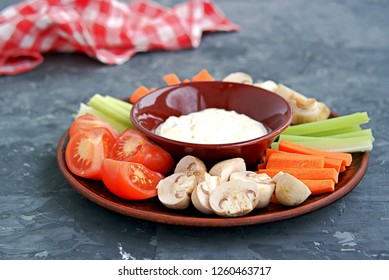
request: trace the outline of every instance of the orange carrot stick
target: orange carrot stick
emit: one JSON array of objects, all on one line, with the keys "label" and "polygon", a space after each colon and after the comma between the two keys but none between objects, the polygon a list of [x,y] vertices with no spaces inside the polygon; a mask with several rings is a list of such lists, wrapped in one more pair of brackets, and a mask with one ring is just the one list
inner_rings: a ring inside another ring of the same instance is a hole
[{"label": "orange carrot stick", "polygon": [[335,189],[335,183],[333,180],[329,179],[324,179],[326,180],[301,180],[310,190],[311,191],[311,195],[316,195],[324,193],[329,193],[334,191]]},{"label": "orange carrot stick", "polygon": [[181,83],[181,82],[177,75],[173,73],[169,73],[171,74],[167,74],[163,76],[163,80],[165,81],[167,85],[173,85]]},{"label": "orange carrot stick", "polygon": [[265,168],[267,169],[259,169],[255,172],[260,173],[264,173],[271,177],[274,177],[277,173],[281,171],[287,173],[288,173],[293,176],[300,180],[319,180],[330,179],[334,181],[336,184],[338,181],[338,177],[339,173],[333,168],[279,168],[271,169]]},{"label": "orange carrot stick", "polygon": [[203,81],[213,81],[215,80],[209,73],[206,69],[202,69],[199,73],[192,77],[192,81],[194,82]]},{"label": "orange carrot stick", "polygon": [[267,161],[266,168],[270,169],[275,168],[273,169],[280,168],[324,168],[324,157],[320,156],[308,155],[302,155],[289,153],[285,154],[281,153],[272,153],[269,157]]},{"label": "orange carrot stick", "polygon": [[350,153],[334,152],[321,151],[321,150],[311,148],[300,145],[286,140],[281,140],[279,143],[279,150],[282,151],[298,153],[304,154],[315,155],[321,155],[327,157],[335,158],[343,160],[342,161],[342,165],[347,166],[351,165],[352,160],[352,156]]},{"label": "orange carrot stick", "polygon": [[288,155],[297,156],[295,155],[302,156],[306,156],[306,155],[298,153],[287,152],[275,149],[269,148],[267,148],[265,152],[265,156],[264,161],[266,162],[268,159],[272,154],[277,154],[275,153],[279,154]]},{"label": "orange carrot stick", "polygon": [[266,163],[271,154],[276,153],[286,153],[288,152],[283,152],[279,150],[268,148],[267,148],[265,152],[265,155],[263,161],[264,162]]},{"label": "orange carrot stick", "polygon": [[327,168],[336,168],[334,169],[338,172],[341,172],[341,169],[343,161],[340,159],[333,158],[327,157],[325,157],[324,160],[324,167]]},{"label": "orange carrot stick", "polygon": [[[324,167],[327,168],[335,168],[337,172],[341,172],[342,160],[323,156],[324,160]],[[264,156],[263,162],[266,163],[270,155],[271,155],[275,153],[280,153],[285,155],[289,155],[296,156],[294,155],[307,156],[303,154],[302,154],[286,152],[274,149],[268,148],[265,153],[265,158]]]},{"label": "orange carrot stick", "polygon": [[135,89],[134,91],[130,97],[129,101],[133,104],[137,102],[138,100],[149,93],[150,91],[149,89],[142,85]]}]

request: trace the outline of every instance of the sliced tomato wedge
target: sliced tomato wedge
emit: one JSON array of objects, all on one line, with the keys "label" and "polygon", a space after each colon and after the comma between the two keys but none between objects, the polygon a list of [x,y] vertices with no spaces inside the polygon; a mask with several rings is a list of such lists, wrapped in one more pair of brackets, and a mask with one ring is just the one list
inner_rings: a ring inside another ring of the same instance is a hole
[{"label": "sliced tomato wedge", "polygon": [[157,191],[156,187],[159,181],[165,177],[159,173],[149,169],[143,165],[138,163],[122,161],[107,158],[103,160],[101,172],[103,182],[109,191],[122,198],[130,200],[142,200],[157,196]]},{"label": "sliced tomato wedge", "polygon": [[173,168],[174,162],[170,154],[160,147],[149,140],[145,135],[138,131],[131,129],[127,129],[120,135],[110,152],[108,157],[117,160],[140,163],[152,170],[165,175]]},{"label": "sliced tomato wedge", "polygon": [[101,166],[103,159],[107,157],[110,147],[114,145],[115,139],[107,128],[94,128],[84,131],[81,130],[73,135],[69,140],[68,144],[67,144],[65,153],[66,163],[71,172],[78,176],[91,179],[101,179]]},{"label": "sliced tomato wedge", "polygon": [[71,137],[80,131],[86,131],[92,128],[101,127],[107,128],[111,133],[115,139],[117,139],[120,133],[113,127],[110,124],[103,120],[91,114],[87,113],[88,114],[82,115],[80,116],[75,119],[69,129],[69,137]]}]

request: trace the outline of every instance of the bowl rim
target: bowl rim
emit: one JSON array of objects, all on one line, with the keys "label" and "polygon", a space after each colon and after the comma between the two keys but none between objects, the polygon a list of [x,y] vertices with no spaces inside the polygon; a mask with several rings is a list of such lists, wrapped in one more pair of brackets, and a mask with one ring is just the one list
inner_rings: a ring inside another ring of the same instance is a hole
[{"label": "bowl rim", "polygon": [[[292,109],[289,103],[283,98],[275,93],[265,89],[252,85],[233,82],[213,81],[200,81],[196,82],[190,82],[173,85],[169,85],[157,88],[153,91],[139,99],[132,107],[130,113],[130,117],[131,121],[135,127],[147,136],[152,135],[152,137],[161,141],[169,142],[171,144],[198,148],[205,149],[226,149],[243,146],[258,142],[262,140],[267,140],[275,138],[291,124],[292,120]],[[220,83],[233,84],[245,87],[252,87],[256,88],[273,95],[286,105],[287,109],[286,114],[286,121],[280,126],[278,128],[271,131],[262,136],[247,140],[237,142],[214,144],[195,143],[180,141],[164,137],[157,134],[152,131],[148,130],[141,126],[135,117],[135,110],[140,101],[146,98],[150,98],[150,96],[161,90],[165,90],[171,88],[177,88],[183,86],[187,86],[193,84],[203,84],[206,83]]]}]

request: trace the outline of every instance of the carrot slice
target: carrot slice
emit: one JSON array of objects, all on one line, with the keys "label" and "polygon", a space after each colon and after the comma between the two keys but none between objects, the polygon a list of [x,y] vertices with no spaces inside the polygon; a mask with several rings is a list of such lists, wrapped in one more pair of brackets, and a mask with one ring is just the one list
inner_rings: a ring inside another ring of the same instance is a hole
[{"label": "carrot slice", "polygon": [[279,153],[274,153],[269,156],[267,161],[266,168],[270,169],[275,168],[273,169],[280,168],[324,168],[324,156],[307,155],[291,154],[292,153],[287,154]]},{"label": "carrot slice", "polygon": [[163,80],[165,81],[167,85],[173,85],[180,84],[181,82],[177,75],[173,73],[169,73],[171,74],[167,74],[163,76]]},{"label": "carrot slice", "polygon": [[142,85],[135,89],[134,91],[130,97],[129,101],[133,104],[137,102],[138,100],[149,93],[150,91],[149,89]]},{"label": "carrot slice", "polygon": [[336,184],[338,181],[339,173],[333,168],[274,168],[270,169],[266,168],[267,169],[259,169],[255,172],[260,173],[266,173],[268,176],[273,177],[279,172],[281,171],[287,173],[288,173],[293,176],[300,180],[321,180],[330,179],[334,181]]},{"label": "carrot slice", "polygon": [[288,152],[313,155],[319,155],[327,157],[335,158],[343,160],[342,161],[342,165],[346,166],[350,166],[352,161],[352,156],[350,153],[334,152],[321,151],[321,150],[311,148],[300,145],[286,140],[281,140],[279,143],[279,150]]},{"label": "carrot slice", "polygon": [[335,183],[333,180],[329,179],[324,179],[326,180],[301,180],[310,190],[311,191],[311,195],[316,195],[320,194],[333,192],[335,189]]},{"label": "carrot slice", "polygon": [[184,83],[189,83],[190,81],[190,79],[186,78],[181,82]]},{"label": "carrot slice", "polygon": [[206,69],[202,69],[199,73],[192,77],[192,81],[194,82],[203,81],[213,81],[215,80],[209,73]]}]

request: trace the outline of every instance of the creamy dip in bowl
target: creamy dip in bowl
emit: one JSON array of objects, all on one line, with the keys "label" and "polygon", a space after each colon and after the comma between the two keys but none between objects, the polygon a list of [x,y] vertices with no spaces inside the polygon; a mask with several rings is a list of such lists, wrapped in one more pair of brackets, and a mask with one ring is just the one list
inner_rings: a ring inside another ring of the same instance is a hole
[{"label": "creamy dip in bowl", "polygon": [[228,110],[217,108],[209,108],[203,110],[185,115],[177,116],[171,116],[157,127],[156,134],[170,139],[185,142],[201,144],[222,144],[240,142],[254,139],[265,135],[268,131],[262,123],[251,118],[243,114],[240,114],[232,110]]}]

